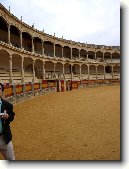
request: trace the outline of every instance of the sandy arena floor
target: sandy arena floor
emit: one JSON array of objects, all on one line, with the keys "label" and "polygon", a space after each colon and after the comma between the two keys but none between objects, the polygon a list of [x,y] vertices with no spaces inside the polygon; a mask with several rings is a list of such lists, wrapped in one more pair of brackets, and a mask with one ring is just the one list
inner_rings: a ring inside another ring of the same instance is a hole
[{"label": "sandy arena floor", "polygon": [[[15,119],[11,125],[13,136],[13,141],[16,158],[16,160],[120,160],[120,87],[118,84],[113,86],[107,86],[91,88],[87,88],[63,93],[54,93],[36,97],[23,103],[18,104],[13,108],[16,114]],[[0,154],[0,159],[3,159],[1,155]]]}]

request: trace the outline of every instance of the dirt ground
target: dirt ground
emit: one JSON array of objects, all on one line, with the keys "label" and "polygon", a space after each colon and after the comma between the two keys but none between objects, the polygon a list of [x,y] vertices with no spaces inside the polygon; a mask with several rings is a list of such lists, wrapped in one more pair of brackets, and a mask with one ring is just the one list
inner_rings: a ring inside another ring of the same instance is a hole
[{"label": "dirt ground", "polygon": [[[61,93],[56,93],[48,94],[41,96],[37,96],[30,100],[28,100],[13,107],[16,114],[15,119],[11,125],[13,136],[13,141],[16,158],[16,160],[120,160],[120,85],[115,85],[113,86],[104,86],[92,88],[88,88],[82,89]],[[2,157],[0,154],[0,160]]]}]

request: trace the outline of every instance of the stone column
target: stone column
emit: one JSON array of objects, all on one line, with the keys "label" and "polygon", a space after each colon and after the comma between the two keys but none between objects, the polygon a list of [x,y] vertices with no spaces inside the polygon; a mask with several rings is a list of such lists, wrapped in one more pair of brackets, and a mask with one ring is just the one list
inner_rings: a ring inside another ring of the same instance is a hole
[{"label": "stone column", "polygon": [[88,81],[90,79],[89,74],[89,69],[90,65],[86,65],[88,66]]},{"label": "stone column", "polygon": [[95,61],[96,59],[96,51],[95,53]]},{"label": "stone column", "polygon": [[22,32],[20,30],[20,47],[22,50]]},{"label": "stone column", "polygon": [[65,74],[64,65],[64,63],[62,69],[63,67],[63,76],[65,79]]},{"label": "stone column", "polygon": [[73,81],[73,75],[72,66],[74,65],[71,65],[71,81]]},{"label": "stone column", "polygon": [[104,80],[106,77],[105,66],[104,64]]},{"label": "stone column", "polygon": [[34,38],[32,36],[32,52],[34,52],[34,40],[33,42]]},{"label": "stone column", "polygon": [[9,72],[10,78],[9,82],[11,85],[13,81],[12,76],[12,55],[10,55],[9,58]]},{"label": "stone column", "polygon": [[10,25],[8,25],[8,44],[10,44]]},{"label": "stone column", "polygon": [[113,68],[114,64],[113,66],[112,64],[112,80],[114,75]]},{"label": "stone column", "polygon": [[55,74],[56,68],[56,64],[54,62],[54,79],[56,76],[56,72]]},{"label": "stone column", "polygon": [[63,45],[62,47],[62,59],[63,57]]},{"label": "stone column", "polygon": [[44,46],[43,45],[44,41],[42,40],[41,44],[42,42],[42,55],[44,55]]},{"label": "stone column", "polygon": [[96,81],[98,79],[97,74],[97,69],[98,65],[96,65]]},{"label": "stone column", "polygon": [[111,63],[112,61],[112,52],[111,54]]},{"label": "stone column", "polygon": [[45,63],[43,61],[43,67],[42,72],[43,80],[45,80]]},{"label": "stone column", "polygon": [[71,50],[71,61],[73,57],[72,56],[72,47]]},{"label": "stone column", "polygon": [[88,59],[88,52],[87,54],[87,61]]},{"label": "stone column", "polygon": [[35,81],[35,67],[34,69],[35,60],[33,60],[33,84]]},{"label": "stone column", "polygon": [[80,66],[79,69],[80,67],[79,72],[79,78],[81,81],[81,64]]},{"label": "stone column", "polygon": [[53,55],[55,59],[55,43],[53,44],[54,46],[54,54]]},{"label": "stone column", "polygon": [[24,83],[24,58],[22,56],[21,67],[21,72],[22,76],[21,83]]},{"label": "stone column", "polygon": [[103,62],[104,60],[104,53],[106,52],[103,52]]},{"label": "stone column", "polygon": [[79,50],[79,60],[80,58],[80,48]]}]

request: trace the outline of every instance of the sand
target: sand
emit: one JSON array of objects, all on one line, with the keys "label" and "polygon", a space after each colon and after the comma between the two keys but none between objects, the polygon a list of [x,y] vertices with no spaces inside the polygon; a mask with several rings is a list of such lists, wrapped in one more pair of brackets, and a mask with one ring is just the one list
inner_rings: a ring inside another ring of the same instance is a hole
[{"label": "sand", "polygon": [[[120,160],[120,85],[114,85],[112,86],[101,86],[92,88],[88,88],[59,93],[54,93],[48,94],[41,96],[37,96],[32,99],[14,106],[14,110],[16,114],[15,119],[11,125],[13,136],[13,141],[16,158],[16,160]],[[0,154],[0,159],[3,159],[1,155]]]}]

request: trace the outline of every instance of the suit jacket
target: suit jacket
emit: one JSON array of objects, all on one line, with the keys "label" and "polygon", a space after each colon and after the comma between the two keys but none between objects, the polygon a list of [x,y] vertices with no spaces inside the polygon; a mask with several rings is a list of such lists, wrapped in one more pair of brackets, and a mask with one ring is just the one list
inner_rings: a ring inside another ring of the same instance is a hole
[{"label": "suit jacket", "polygon": [[10,103],[2,99],[1,98],[2,102],[1,111],[3,113],[5,109],[6,111],[6,112],[9,116],[9,118],[5,120],[5,119],[2,118],[2,120],[3,134],[7,145],[12,139],[12,135],[11,131],[10,126],[9,127],[10,122],[14,120],[14,117],[15,113],[13,111],[13,105]]}]

